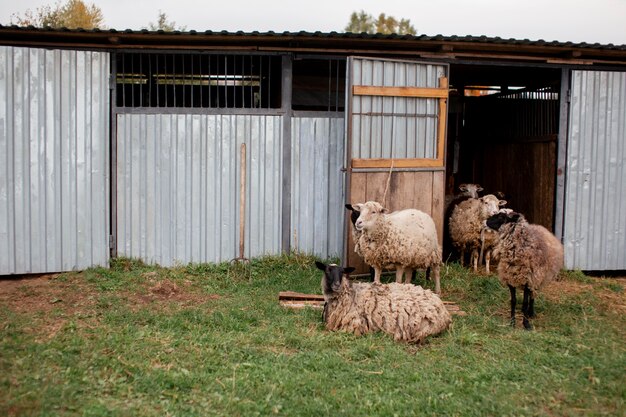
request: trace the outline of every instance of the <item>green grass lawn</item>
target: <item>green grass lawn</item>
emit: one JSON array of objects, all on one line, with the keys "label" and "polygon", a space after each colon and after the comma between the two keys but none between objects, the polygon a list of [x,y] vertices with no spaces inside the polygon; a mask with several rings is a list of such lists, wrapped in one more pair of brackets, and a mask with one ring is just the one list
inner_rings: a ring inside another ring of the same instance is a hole
[{"label": "green grass lawn", "polygon": [[[450,330],[420,346],[397,343],[382,333],[363,337],[325,331],[319,309],[292,310],[278,305],[278,292],[286,290],[319,294],[321,273],[313,266],[313,258],[296,255],[253,260],[249,266],[197,265],[168,269],[145,266],[129,260],[118,260],[110,267],[17,281],[0,281],[0,415],[163,416],[246,416],[263,415],[316,416],[391,416],[428,415],[439,416],[622,416],[626,414],[625,280],[588,277],[579,272],[566,274],[543,293],[535,303],[537,315],[532,332],[508,326],[508,291],[493,276],[475,275],[453,263],[442,269],[442,298],[456,302],[468,315],[454,317]],[[431,288],[432,282],[417,282]]]}]

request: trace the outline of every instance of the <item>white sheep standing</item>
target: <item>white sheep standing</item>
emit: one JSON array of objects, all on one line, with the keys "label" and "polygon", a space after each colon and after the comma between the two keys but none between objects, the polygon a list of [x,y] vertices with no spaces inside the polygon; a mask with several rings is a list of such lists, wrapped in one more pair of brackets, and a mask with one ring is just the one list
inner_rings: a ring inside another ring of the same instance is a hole
[{"label": "white sheep standing", "polygon": [[[351,228],[353,241],[355,245],[354,251],[358,256],[363,257],[363,255],[360,250],[360,246],[359,239],[362,233],[362,230],[357,230],[355,225],[357,220],[361,213],[349,204],[345,204],[345,208],[350,211],[350,219],[352,226]],[[373,280],[375,277],[375,272],[374,268],[370,267],[370,276]],[[430,267],[426,271],[426,279],[429,280],[430,274]],[[412,271],[411,280],[416,279],[416,271]]]},{"label": "white sheep standing", "polygon": [[434,277],[436,294],[440,294],[440,281],[441,251],[434,222],[428,214],[416,209],[406,209],[390,213],[380,203],[373,201],[351,205],[360,213],[354,227],[360,232],[359,240],[355,245],[366,263],[374,268],[375,272],[374,283],[380,283],[380,277],[383,269],[396,269],[396,282],[401,283],[406,273],[405,283],[410,283],[412,272],[416,269],[431,269]]},{"label": "white sheep standing", "polygon": [[449,235],[449,219],[455,207],[462,202],[469,199],[474,199],[478,198],[479,194],[483,189],[479,184],[469,183],[465,183],[458,186],[459,192],[458,194],[445,196],[444,211],[444,232],[443,239],[444,243],[443,248],[443,256],[447,261],[452,253],[453,246]]},{"label": "white sheep standing", "polygon": [[537,293],[542,287],[555,279],[564,264],[564,255],[563,246],[559,240],[543,226],[528,223],[522,214],[514,212],[508,213],[498,213],[488,219],[486,225],[497,231],[499,238],[494,252],[499,258],[499,263],[497,269],[500,282],[509,287],[511,298],[511,326],[515,325],[516,288],[523,289],[524,293],[522,309],[524,327],[529,330],[533,329],[528,319],[534,317],[534,300]]},{"label": "white sheep standing", "polygon": [[459,251],[460,255],[461,265],[463,265],[465,252],[467,251],[471,252],[470,263],[477,272],[479,253],[479,249],[481,246],[481,233],[486,219],[498,212],[501,206],[506,204],[506,200],[499,200],[496,196],[489,194],[477,199],[469,199],[462,202],[455,207],[449,219],[449,233],[454,247]]},{"label": "white sheep standing", "polygon": [[451,208],[456,205],[462,201],[471,198],[478,198],[479,194],[483,189],[479,184],[469,183],[464,183],[458,186],[459,192],[458,194],[446,195],[444,201],[444,212],[448,212],[451,213]]},{"label": "white sheep standing", "polygon": [[450,315],[440,298],[431,291],[415,285],[394,283],[386,284],[351,282],[344,274],[355,270],[350,267],[343,268],[336,265],[327,265],[316,261],[316,267],[324,272],[321,282],[322,289],[325,300],[323,319],[328,330],[349,332],[359,336],[370,332],[381,331],[393,336],[394,340],[420,344],[426,337],[437,334],[447,329],[451,321]]}]

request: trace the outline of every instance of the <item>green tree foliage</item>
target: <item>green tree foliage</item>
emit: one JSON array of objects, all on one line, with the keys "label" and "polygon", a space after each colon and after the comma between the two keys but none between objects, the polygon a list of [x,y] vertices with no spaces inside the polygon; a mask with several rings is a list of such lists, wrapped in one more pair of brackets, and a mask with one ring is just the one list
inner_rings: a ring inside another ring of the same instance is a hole
[{"label": "green tree foliage", "polygon": [[381,13],[376,20],[371,15],[362,10],[359,12],[353,12],[350,17],[350,21],[345,30],[346,32],[361,33],[363,32],[371,34],[379,33],[386,34],[390,34],[394,33],[399,34],[408,34],[415,35],[417,32],[413,25],[411,24],[409,19],[401,19],[398,21],[394,16],[388,16],[384,13]]},{"label": "green tree foliage", "polygon": [[159,10],[157,22],[156,23],[150,22],[148,25],[148,29],[152,31],[162,30],[170,32],[177,30],[184,31],[187,27],[183,26],[176,27],[176,22],[172,21],[168,21],[167,14]]},{"label": "green tree foliage", "polygon": [[15,25],[23,26],[47,27],[56,28],[65,28],[74,29],[78,28],[87,29],[104,28],[104,20],[102,12],[100,8],[93,4],[87,4],[80,0],[69,0],[64,4],[58,2],[53,6],[48,5],[37,8],[35,11],[27,9],[22,16],[15,14],[11,17],[16,19]]}]

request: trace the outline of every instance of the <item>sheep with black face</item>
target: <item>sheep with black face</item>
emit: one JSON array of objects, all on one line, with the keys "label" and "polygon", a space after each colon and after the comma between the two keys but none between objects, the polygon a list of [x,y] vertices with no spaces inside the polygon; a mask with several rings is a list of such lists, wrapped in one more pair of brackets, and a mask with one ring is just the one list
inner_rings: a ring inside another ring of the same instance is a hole
[{"label": "sheep with black face", "polygon": [[516,288],[523,289],[524,293],[522,309],[524,327],[528,330],[532,329],[529,319],[534,317],[534,301],[535,297],[542,287],[555,279],[564,264],[564,256],[563,245],[552,233],[542,226],[528,223],[522,214],[515,212],[503,212],[494,215],[487,219],[486,225],[498,232],[498,241],[494,250],[494,255],[500,259],[497,269],[499,279],[502,284],[509,287],[511,299],[511,325],[515,327]]},{"label": "sheep with black face", "polygon": [[350,267],[343,268],[336,265],[327,265],[316,261],[316,267],[324,272],[321,285],[325,300],[323,319],[328,330],[349,332],[358,335],[379,331],[389,334],[397,341],[420,343],[427,337],[445,331],[451,322],[451,317],[440,298],[433,292],[414,285],[397,283],[383,284],[352,282],[344,275],[354,269]]}]

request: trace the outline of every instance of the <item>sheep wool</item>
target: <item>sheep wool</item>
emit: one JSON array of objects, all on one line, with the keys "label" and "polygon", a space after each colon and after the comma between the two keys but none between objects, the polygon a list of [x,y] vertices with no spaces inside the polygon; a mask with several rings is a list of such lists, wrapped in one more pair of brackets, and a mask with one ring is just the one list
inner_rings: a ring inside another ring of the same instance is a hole
[{"label": "sheep wool", "polygon": [[385,284],[354,282],[345,277],[341,277],[340,285],[324,285],[324,280],[331,276],[333,266],[328,266],[322,284],[326,303],[324,316],[326,328],[332,331],[344,331],[359,335],[379,331],[389,334],[397,341],[420,343],[429,336],[435,335],[447,329],[451,322],[451,317],[440,298],[433,292],[416,285],[395,283]]},{"label": "sheep wool", "polygon": [[455,207],[449,219],[449,231],[450,237],[454,246],[461,254],[461,264],[463,264],[464,253],[468,250],[471,254],[471,262],[475,271],[477,270],[479,250],[481,246],[481,232],[484,225],[484,221],[499,210],[500,206],[506,204],[506,200],[500,200],[495,196],[490,194],[477,199],[469,199],[462,202]]},{"label": "sheep wool", "polygon": [[389,213],[377,202],[370,201],[365,203],[352,205],[361,213],[355,224],[356,229],[361,232],[356,248],[367,264],[373,266],[375,270],[375,282],[380,282],[380,276],[382,269],[396,269],[396,282],[402,282],[402,277],[406,273],[407,277],[405,282],[409,283],[412,270],[431,268],[434,276],[436,292],[440,293],[440,278],[441,252],[434,223],[431,217],[424,212],[414,209],[408,209]]},{"label": "sheep wool", "polygon": [[534,299],[541,288],[556,278],[564,263],[564,253],[562,244],[555,236],[542,226],[528,223],[522,214],[514,212],[509,213],[498,213],[490,217],[486,222],[487,226],[498,231],[499,239],[493,254],[499,258],[498,271],[498,278],[502,284],[508,286],[510,291],[511,325],[515,327],[516,289],[521,288],[524,293],[522,308],[524,327],[528,330],[533,329],[529,319],[534,317]]},{"label": "sheep wool", "polygon": [[515,221],[502,224],[499,231],[499,239],[495,251],[500,260],[497,268],[499,280],[504,285],[508,285],[518,288],[528,287],[533,298],[541,288],[556,278],[564,263],[564,255],[563,246],[559,240],[543,226],[528,223],[524,217],[521,216]]}]

